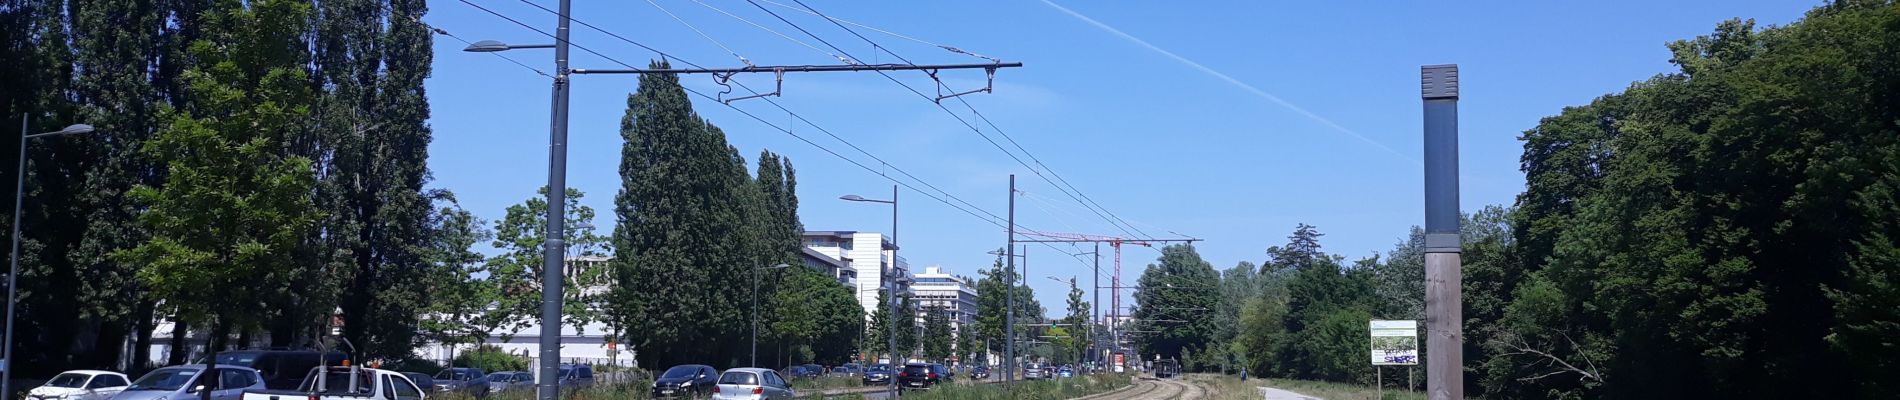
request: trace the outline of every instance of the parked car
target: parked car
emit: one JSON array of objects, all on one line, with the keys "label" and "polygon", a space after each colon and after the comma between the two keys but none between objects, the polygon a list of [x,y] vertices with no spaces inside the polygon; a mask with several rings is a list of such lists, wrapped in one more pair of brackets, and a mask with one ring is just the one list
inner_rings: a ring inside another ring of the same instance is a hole
[{"label": "parked car", "polygon": [[690,364],[671,367],[654,380],[652,392],[652,397],[656,398],[673,397],[699,397],[711,393],[719,377],[719,372],[710,366]]},{"label": "parked car", "polygon": [[479,398],[487,396],[490,392],[490,381],[485,372],[477,368],[450,368],[441,371],[433,377],[435,391],[444,393],[456,392]]},{"label": "parked car", "polygon": [[75,370],[61,373],[41,386],[31,389],[27,394],[28,400],[105,400],[125,389],[130,383],[125,375],[115,372],[91,370]]},{"label": "parked car", "polygon": [[1069,378],[1074,377],[1075,371],[1073,367],[1066,365],[1059,367],[1056,371],[1056,376],[1060,378]]},{"label": "parked car", "polygon": [[903,390],[913,390],[930,389],[941,383],[951,380],[946,367],[940,364],[930,363],[909,363],[897,374],[898,387]]},{"label": "parked car", "polygon": [[239,400],[245,390],[265,390],[262,378],[255,369],[233,365],[214,365],[215,379],[205,379],[205,365],[193,364],[160,368],[147,373],[133,382],[118,394],[111,397],[111,400],[152,400],[198,398],[203,391],[210,391],[212,400]]},{"label": "parked car", "polygon": [[519,389],[530,388],[534,386],[533,374],[523,371],[504,371],[488,374],[490,393],[497,393]]},{"label": "parked car", "polygon": [[217,364],[249,367],[258,371],[265,381],[265,386],[270,389],[284,390],[293,389],[304,379],[306,374],[314,368],[327,365],[341,365],[349,359],[348,355],[340,352],[323,352],[308,350],[240,350],[219,352],[215,355]]},{"label": "parked car", "polygon": [[791,366],[786,368],[783,373],[783,377],[791,379],[807,379],[819,377],[823,374],[824,369],[814,364],[804,364]]},{"label": "parked car", "polygon": [[890,364],[875,364],[865,370],[863,374],[862,383],[867,386],[874,385],[886,385],[890,384],[894,374]]},{"label": "parked car", "polygon": [[411,382],[426,391],[431,390],[435,387],[434,379],[428,374],[417,372],[402,372],[403,375],[411,380]]},{"label": "parked car", "polygon": [[294,390],[282,390],[262,389],[244,391],[241,400],[424,400],[425,392],[404,374],[386,370],[371,368],[339,366],[315,367],[305,373],[305,378]]},{"label": "parked car", "polygon": [[[559,385],[564,388],[571,389],[582,389],[591,388],[595,382],[595,378],[593,369],[591,365],[577,364],[560,365],[560,376]],[[532,382],[532,377],[530,377],[528,382]]]},{"label": "parked car", "polygon": [[712,390],[712,398],[716,400],[788,400],[797,396],[787,380],[775,371],[761,368],[733,368],[721,374]]},{"label": "parked car", "polygon": [[831,371],[833,375],[838,375],[850,377],[851,376],[861,376],[863,373],[863,368],[860,364],[852,363],[848,363],[834,368]]}]

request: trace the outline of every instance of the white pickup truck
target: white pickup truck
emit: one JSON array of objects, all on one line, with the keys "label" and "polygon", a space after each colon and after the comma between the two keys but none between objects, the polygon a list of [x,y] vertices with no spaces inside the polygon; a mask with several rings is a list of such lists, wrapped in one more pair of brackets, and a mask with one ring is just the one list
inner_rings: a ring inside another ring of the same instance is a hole
[{"label": "white pickup truck", "polygon": [[313,368],[296,390],[246,390],[240,400],[426,400],[426,394],[407,377],[397,372],[371,368],[331,366]]}]

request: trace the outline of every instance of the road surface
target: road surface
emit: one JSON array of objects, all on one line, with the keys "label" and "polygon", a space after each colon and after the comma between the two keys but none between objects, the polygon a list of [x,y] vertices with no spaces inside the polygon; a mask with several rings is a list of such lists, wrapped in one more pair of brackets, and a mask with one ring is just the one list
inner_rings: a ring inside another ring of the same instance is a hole
[{"label": "road surface", "polygon": [[1256,387],[1263,393],[1265,400],[1322,400],[1319,398],[1305,395],[1290,391],[1275,388],[1265,387]]}]

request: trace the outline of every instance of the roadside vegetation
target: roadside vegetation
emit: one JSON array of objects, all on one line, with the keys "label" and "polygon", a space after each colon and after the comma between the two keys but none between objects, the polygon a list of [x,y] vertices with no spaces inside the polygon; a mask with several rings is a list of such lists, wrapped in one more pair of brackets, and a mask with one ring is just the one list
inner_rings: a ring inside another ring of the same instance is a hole
[{"label": "roadside vegetation", "polygon": [[1115,374],[1098,374],[1062,379],[1019,382],[1013,385],[993,384],[965,384],[945,385],[929,391],[909,392],[904,395],[905,399],[926,400],[1040,400],[1068,399],[1113,390],[1127,385],[1131,382],[1129,375]]},{"label": "roadside vegetation", "polygon": [[1402,400],[1425,399],[1423,391],[1409,392],[1403,389],[1388,388],[1382,393],[1372,386],[1365,385],[1318,381],[1287,379],[1252,379],[1242,382],[1237,376],[1227,375],[1195,374],[1187,376],[1187,380],[1207,390],[1205,400],[1256,400],[1261,398],[1260,387],[1271,387],[1329,400],[1354,400],[1365,399]]}]

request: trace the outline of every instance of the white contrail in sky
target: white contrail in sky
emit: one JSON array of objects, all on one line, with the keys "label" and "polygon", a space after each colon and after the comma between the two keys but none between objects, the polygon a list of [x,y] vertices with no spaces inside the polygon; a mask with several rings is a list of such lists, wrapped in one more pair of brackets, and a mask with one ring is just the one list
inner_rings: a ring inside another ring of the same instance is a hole
[{"label": "white contrail in sky", "polygon": [[1049,0],[1040,0],[1045,4],[1082,21],[1160,54],[1238,87],[1260,97],[1305,116],[1313,120],[1398,156],[1412,161],[1411,157],[1394,149],[1272,94],[1194,61],[1157,46],[1104,23],[1057,4]]}]

